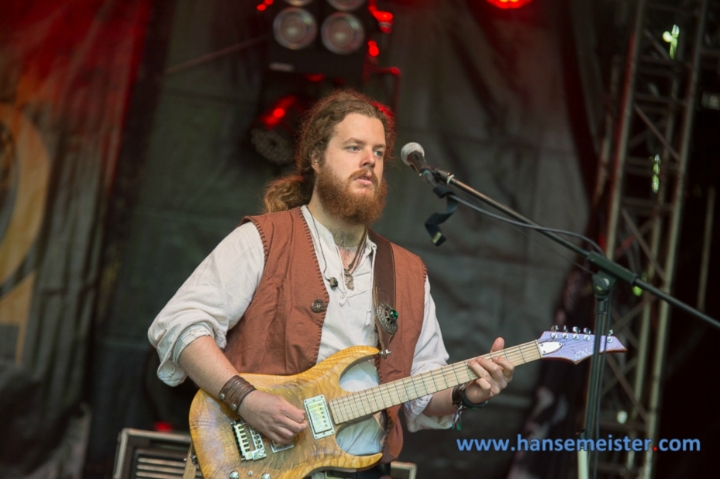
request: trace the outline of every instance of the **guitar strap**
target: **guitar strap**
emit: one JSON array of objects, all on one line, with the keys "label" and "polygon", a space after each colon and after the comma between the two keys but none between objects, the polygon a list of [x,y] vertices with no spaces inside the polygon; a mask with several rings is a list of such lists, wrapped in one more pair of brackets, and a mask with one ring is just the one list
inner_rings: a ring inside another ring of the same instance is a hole
[{"label": "guitar strap", "polygon": [[396,290],[395,279],[395,262],[391,243],[371,230],[369,230],[368,236],[377,245],[374,272],[373,299],[375,310],[375,322],[380,345],[381,357],[385,358],[389,352],[389,346],[393,336],[398,328],[398,314],[395,308]]}]

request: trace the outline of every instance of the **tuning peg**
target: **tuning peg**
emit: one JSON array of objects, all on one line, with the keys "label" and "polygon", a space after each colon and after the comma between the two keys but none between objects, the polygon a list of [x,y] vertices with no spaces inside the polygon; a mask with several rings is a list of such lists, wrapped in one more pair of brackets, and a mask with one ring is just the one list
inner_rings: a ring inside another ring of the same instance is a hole
[{"label": "tuning peg", "polygon": [[565,326],[567,325],[563,326],[563,332],[567,333],[565,332],[567,332],[567,326]]},{"label": "tuning peg", "polygon": [[583,328],[583,333],[586,334],[591,334],[591,332],[589,328]]},{"label": "tuning peg", "polygon": [[579,328],[577,326],[573,326],[575,327],[572,327],[572,331],[573,333],[577,333],[579,332]]},{"label": "tuning peg", "polygon": [[608,331],[608,335],[611,336],[615,333],[614,332],[612,329]]}]

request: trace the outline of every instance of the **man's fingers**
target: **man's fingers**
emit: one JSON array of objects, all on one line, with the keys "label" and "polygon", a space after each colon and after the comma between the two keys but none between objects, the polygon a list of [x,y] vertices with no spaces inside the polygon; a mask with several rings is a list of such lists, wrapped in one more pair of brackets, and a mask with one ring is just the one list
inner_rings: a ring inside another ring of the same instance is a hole
[{"label": "man's fingers", "polygon": [[499,379],[502,375],[502,367],[491,359],[485,358],[481,358],[478,362],[481,366],[489,372],[494,378]]},{"label": "man's fingers", "polygon": [[287,444],[291,442],[294,438],[296,434],[295,434],[288,430],[281,427],[279,427],[269,434],[274,441],[279,444]]},{"label": "man's fingers", "polygon": [[485,395],[489,397],[493,395],[493,386],[491,382],[484,378],[482,378],[478,380],[478,384],[481,388],[485,394]]},{"label": "man's fingers", "polygon": [[305,421],[305,412],[302,410],[294,406],[289,403],[285,403],[284,407],[281,412],[288,418],[297,423],[301,423]]},{"label": "man's fingers", "polygon": [[[498,364],[491,359],[480,357],[476,359],[476,363],[480,368],[477,370],[473,369],[479,376],[484,377],[492,381],[500,383],[504,388],[507,383],[507,379],[504,373],[503,368],[500,364]],[[484,370],[485,374],[481,374]]]},{"label": "man's fingers", "polygon": [[506,359],[502,357],[496,357],[495,360],[496,363],[502,367],[502,373],[505,378],[509,380],[513,377],[514,371],[515,366],[511,362]]},{"label": "man's fingers", "polygon": [[294,435],[306,429],[307,425],[307,421],[296,422],[286,417],[285,420],[281,424],[284,428],[292,432]]},{"label": "man's fingers", "polygon": [[504,349],[504,344],[505,346],[504,340],[502,337],[498,337],[494,342],[491,348],[490,352],[495,352]]},{"label": "man's fingers", "polygon": [[479,378],[485,378],[489,380],[491,379],[491,375],[480,363],[481,357],[468,361],[468,365],[473,372],[478,375]]}]

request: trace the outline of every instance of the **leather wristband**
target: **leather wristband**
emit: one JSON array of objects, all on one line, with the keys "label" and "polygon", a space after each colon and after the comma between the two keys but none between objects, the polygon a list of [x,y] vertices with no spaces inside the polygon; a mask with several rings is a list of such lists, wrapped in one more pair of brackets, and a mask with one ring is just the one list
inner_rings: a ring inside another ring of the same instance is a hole
[{"label": "leather wristband", "polygon": [[250,393],[257,389],[244,379],[238,375],[234,375],[224,384],[217,397],[228,407],[233,411],[237,412],[245,397]]},{"label": "leather wristband", "polygon": [[454,387],[452,393],[451,397],[452,403],[457,409],[461,409],[465,407],[464,406],[462,398],[464,394],[464,390],[468,384],[459,384]]}]

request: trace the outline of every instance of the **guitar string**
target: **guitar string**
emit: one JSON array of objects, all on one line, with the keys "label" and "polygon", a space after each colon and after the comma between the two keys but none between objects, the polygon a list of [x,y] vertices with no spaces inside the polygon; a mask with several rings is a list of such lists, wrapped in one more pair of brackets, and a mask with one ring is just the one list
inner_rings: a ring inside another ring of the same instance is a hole
[{"label": "guitar string", "polygon": [[[470,380],[475,379],[470,373],[465,360],[457,363],[418,375],[414,378],[405,378],[362,391],[331,400],[331,406],[341,406],[347,418],[348,413],[355,413],[348,420],[369,414],[368,407],[373,410],[368,398],[372,397],[377,407],[379,395],[384,407],[389,407],[384,404],[384,397],[388,396],[392,401],[392,393],[388,386],[395,387],[395,394],[400,402],[408,401],[410,396],[406,388],[407,398],[403,400],[397,388],[397,382],[402,381],[405,388],[405,380],[411,380],[417,392],[418,381],[421,383],[428,395],[430,391],[425,382],[428,376],[433,380],[435,392],[447,388],[439,388],[435,379],[436,374],[441,375],[446,387],[448,384],[446,375],[451,372],[457,377],[458,371]],[[536,360],[541,357],[534,341],[497,352],[487,354],[483,356],[491,358],[503,355],[516,365]],[[353,401],[354,407],[348,402]],[[529,361],[525,353],[531,358]],[[362,401],[358,406],[358,399]],[[365,397],[363,402],[361,394]]]}]

